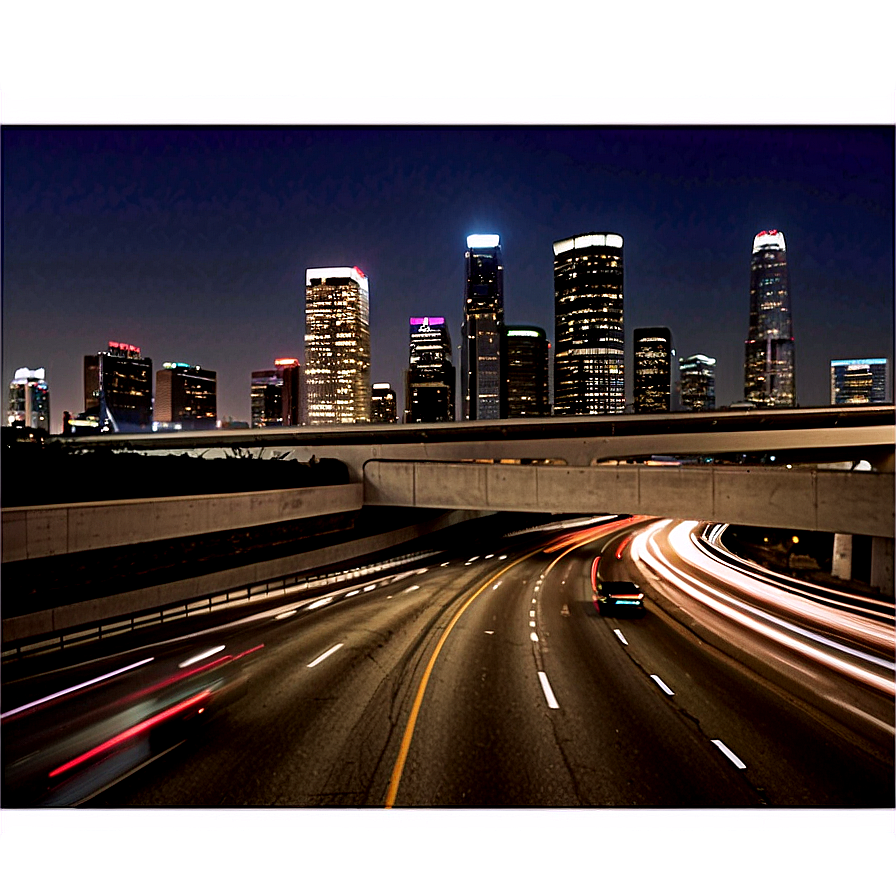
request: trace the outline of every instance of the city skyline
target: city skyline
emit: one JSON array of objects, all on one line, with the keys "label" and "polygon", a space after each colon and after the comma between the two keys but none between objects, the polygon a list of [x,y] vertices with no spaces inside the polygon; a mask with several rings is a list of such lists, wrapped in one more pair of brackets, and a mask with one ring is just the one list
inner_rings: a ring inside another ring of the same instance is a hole
[{"label": "city skyline", "polygon": [[505,282],[505,322],[541,327],[554,339],[551,243],[572,233],[612,230],[626,239],[625,361],[627,402],[632,400],[632,333],[637,327],[669,326],[681,357],[701,352],[717,358],[716,407],[742,400],[743,348],[749,313],[749,247],[756,233],[777,228],[787,234],[794,335],[799,347],[798,400],[801,406],[828,404],[830,360],[845,357],[893,357],[893,129],[888,127],[578,127],[162,128],[100,127],[42,128],[3,127],[4,251],[3,374],[7,384],[18,367],[44,367],[53,399],[52,431],[59,432],[63,411],[82,412],[82,358],[115,339],[140,344],[157,365],[182,359],[219,372],[219,415],[248,421],[251,371],[267,367],[274,356],[303,356],[304,270],[318,265],[358,265],[370,279],[371,380],[393,382],[402,407],[407,351],[402,322],[421,313],[443,315],[455,339],[453,363],[460,366],[464,238],[476,232],[501,234]]}]

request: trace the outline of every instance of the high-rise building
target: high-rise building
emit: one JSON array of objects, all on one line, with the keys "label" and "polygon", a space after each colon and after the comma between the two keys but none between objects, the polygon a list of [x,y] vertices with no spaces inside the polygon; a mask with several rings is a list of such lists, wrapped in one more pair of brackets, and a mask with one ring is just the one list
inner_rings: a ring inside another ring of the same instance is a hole
[{"label": "high-rise building", "polygon": [[443,317],[410,317],[409,322],[409,366],[406,372],[405,385],[405,409],[404,420],[408,423],[424,423],[447,422],[454,420],[454,393],[455,371],[452,361],[452,348],[447,325]]},{"label": "high-rise building", "polygon": [[759,407],[791,407],[796,405],[795,354],[785,240],[782,231],[772,230],[761,232],[754,237],[751,265],[749,331],[745,344],[744,399]]},{"label": "high-rise building", "polygon": [[374,383],[372,387],[370,422],[375,423],[393,424],[397,422],[397,403],[396,394],[389,383]]},{"label": "high-rise building", "polygon": [[577,235],[554,243],[555,331],[554,376],[554,415],[574,415],[624,413],[625,405],[623,306],[623,238],[620,234],[603,232]]},{"label": "high-rise building", "polygon": [[868,359],[832,360],[830,366],[831,388],[831,405],[874,404],[888,404],[889,381],[888,370],[888,362],[886,358]]},{"label": "high-rise building", "polygon": [[358,267],[307,268],[306,273],[305,367],[307,423],[314,425],[369,422],[371,394],[370,371],[369,294],[368,279]]},{"label": "high-rise building", "polygon": [[502,331],[501,356],[504,383],[502,391],[501,418],[540,417],[550,415],[548,371],[548,356],[549,346],[545,331],[538,327],[503,326]]},{"label": "high-rise building", "polygon": [[284,425],[283,414],[283,378],[280,370],[274,368],[255,371],[251,373],[251,389],[250,393],[251,407],[251,428],[272,427],[278,427]]},{"label": "high-rise building", "polygon": [[672,373],[675,354],[671,331],[665,327],[635,328],[633,335],[634,377],[633,387],[634,409],[636,413],[660,413],[672,411],[673,392]]},{"label": "high-rise building", "polygon": [[467,250],[465,254],[465,286],[461,357],[461,380],[462,420],[498,419],[500,414],[502,385],[500,347],[500,330],[504,320],[503,274],[502,250],[499,234],[472,234],[467,237]]},{"label": "high-rise building", "polygon": [[213,429],[217,426],[217,389],[216,372],[183,362],[164,362],[161,370],[157,371],[154,410],[153,430],[176,429],[190,430]]},{"label": "high-rise building", "polygon": [[716,359],[702,354],[697,354],[681,359],[679,365],[680,387],[680,399],[682,409],[689,411],[706,411],[715,409],[715,373]]},{"label": "high-rise building", "polygon": [[282,383],[282,426],[297,426],[306,423],[305,396],[302,367],[298,358],[277,358],[274,363]]},{"label": "high-rise building", "polygon": [[152,382],[152,359],[142,357],[140,347],[129,344],[109,341],[107,350],[84,357],[84,369],[85,417],[95,419],[100,432],[131,432],[149,430],[153,421]]},{"label": "high-rise building", "polygon": [[50,411],[49,388],[45,378],[45,368],[30,369],[26,368],[18,368],[9,386],[8,417],[9,426],[16,424],[35,429],[42,429],[50,433]]}]

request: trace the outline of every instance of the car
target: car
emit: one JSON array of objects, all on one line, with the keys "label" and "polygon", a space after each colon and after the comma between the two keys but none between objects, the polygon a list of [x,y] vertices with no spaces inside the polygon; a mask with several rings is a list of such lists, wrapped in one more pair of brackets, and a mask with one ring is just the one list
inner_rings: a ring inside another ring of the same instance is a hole
[{"label": "car", "polygon": [[610,615],[617,612],[626,612],[641,615],[645,613],[644,600],[644,595],[638,585],[629,581],[601,581],[596,583],[593,599],[596,607],[601,615]]}]

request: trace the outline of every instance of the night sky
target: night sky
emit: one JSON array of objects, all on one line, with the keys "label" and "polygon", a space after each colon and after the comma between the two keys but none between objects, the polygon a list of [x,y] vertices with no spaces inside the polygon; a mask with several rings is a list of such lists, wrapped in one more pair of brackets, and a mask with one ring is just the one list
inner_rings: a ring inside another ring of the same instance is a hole
[{"label": "night sky", "polygon": [[466,234],[499,232],[504,250],[505,322],[542,326],[553,339],[553,241],[586,231],[616,231],[625,237],[626,391],[631,398],[631,341],[635,326],[670,326],[679,357],[698,352],[717,357],[717,406],[742,399],[743,340],[747,335],[751,241],[760,229],[781,229],[787,241],[800,406],[828,405],[830,359],[893,356],[894,136],[893,127],[185,127],[12,127],[2,128],[3,244],[3,378],[7,385],[17,367],[45,367],[51,394],[52,429],[59,432],[63,411],[83,411],[82,358],[114,340],[139,345],[157,371],[165,361],[185,361],[218,371],[219,416],[248,421],[250,374],[285,356],[303,357],[305,267],[357,265],[369,276],[373,382],[391,381],[402,403],[410,316],[445,316],[455,348],[460,340]]}]

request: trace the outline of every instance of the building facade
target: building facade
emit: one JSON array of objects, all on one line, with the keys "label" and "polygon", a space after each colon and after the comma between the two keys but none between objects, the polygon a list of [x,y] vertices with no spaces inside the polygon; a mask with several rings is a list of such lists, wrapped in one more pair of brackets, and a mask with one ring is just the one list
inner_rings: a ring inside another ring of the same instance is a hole
[{"label": "building facade", "polygon": [[50,433],[50,403],[49,388],[45,378],[45,368],[30,369],[26,368],[18,368],[9,386],[8,407],[8,424],[43,430]]},{"label": "building facade", "polygon": [[454,420],[454,393],[455,371],[452,361],[452,349],[448,327],[443,317],[410,317],[409,322],[409,366],[406,372],[405,387],[405,406],[404,421],[410,423],[424,423],[447,422]]},{"label": "building facade", "polygon": [[775,230],[761,232],[754,237],[751,264],[749,328],[745,346],[744,379],[744,399],[758,407],[794,407],[796,403],[795,354],[786,249],[783,232]]},{"label": "building facade", "polygon": [[702,354],[696,354],[680,360],[679,367],[680,389],[680,402],[682,410],[691,411],[706,411],[715,409],[715,379],[716,359]]},{"label": "building facade", "polygon": [[465,285],[461,356],[461,419],[468,420],[498,419],[500,415],[502,378],[501,374],[500,335],[504,317],[503,272],[502,249],[499,234],[472,234],[467,237],[467,250],[465,254]]},{"label": "building facade", "polygon": [[252,428],[278,427],[283,425],[283,380],[280,370],[274,368],[252,371],[250,392],[251,412],[250,422]]},{"label": "building facade", "polygon": [[503,376],[501,418],[534,417],[550,416],[548,361],[549,345],[544,329],[536,327],[503,326],[502,331],[501,353]]},{"label": "building facade", "polygon": [[888,363],[886,358],[868,359],[832,360],[830,367],[831,391],[831,405],[876,404],[884,404],[889,402],[889,386]]},{"label": "building facade", "polygon": [[110,341],[106,350],[84,357],[84,383],[85,405],[84,417],[97,420],[97,429],[101,432],[133,432],[150,430],[153,422],[153,398],[152,359],[142,357],[140,348],[134,345]]},{"label": "building facade", "polygon": [[577,235],[554,243],[555,333],[554,366],[554,415],[574,415],[624,413],[625,407],[624,346],[623,312],[624,288],[623,238],[620,234],[602,232]]},{"label": "building facade", "polygon": [[305,394],[303,371],[300,361],[296,358],[277,358],[274,363],[282,384],[282,426],[298,426],[306,423]]},{"label": "building facade", "polygon": [[217,426],[217,387],[216,372],[183,362],[163,362],[162,369],[157,372],[153,420],[153,430],[175,429],[190,430],[213,429]]},{"label": "building facade", "polygon": [[369,422],[371,401],[370,368],[369,294],[368,279],[358,267],[307,268],[306,279],[305,374],[307,422],[312,425]]},{"label": "building facade", "polygon": [[370,422],[374,423],[393,424],[398,422],[397,413],[397,400],[396,393],[392,388],[390,383],[373,383],[371,401]]},{"label": "building facade", "polygon": [[634,409],[636,413],[667,413],[673,409],[673,375],[675,353],[671,331],[665,327],[652,327],[648,328],[635,328],[633,335],[633,362],[634,372],[633,389]]}]

